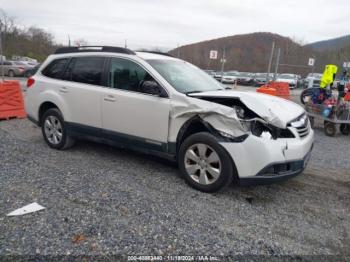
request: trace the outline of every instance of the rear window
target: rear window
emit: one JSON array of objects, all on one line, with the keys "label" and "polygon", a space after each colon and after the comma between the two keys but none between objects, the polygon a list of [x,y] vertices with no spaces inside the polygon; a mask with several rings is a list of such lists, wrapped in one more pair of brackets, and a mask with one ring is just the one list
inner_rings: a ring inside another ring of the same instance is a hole
[{"label": "rear window", "polygon": [[62,75],[69,60],[69,58],[63,58],[61,59],[57,59],[51,62],[42,72],[42,74],[46,76],[51,78],[60,79]]}]

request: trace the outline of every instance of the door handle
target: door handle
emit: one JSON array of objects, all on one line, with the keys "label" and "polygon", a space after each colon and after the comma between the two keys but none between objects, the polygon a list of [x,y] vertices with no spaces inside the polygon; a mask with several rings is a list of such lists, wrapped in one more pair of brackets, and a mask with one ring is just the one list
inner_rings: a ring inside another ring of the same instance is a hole
[{"label": "door handle", "polygon": [[68,88],[66,87],[62,87],[58,90],[63,93],[67,93],[68,92]]},{"label": "door handle", "polygon": [[112,95],[108,95],[104,97],[104,99],[105,101],[114,102],[116,101],[116,98]]}]

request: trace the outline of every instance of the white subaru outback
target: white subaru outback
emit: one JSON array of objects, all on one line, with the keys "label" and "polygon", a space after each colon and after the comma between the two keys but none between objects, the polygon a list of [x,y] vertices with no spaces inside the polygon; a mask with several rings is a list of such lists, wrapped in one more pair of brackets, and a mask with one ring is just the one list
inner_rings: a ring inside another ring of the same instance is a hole
[{"label": "white subaru outback", "polygon": [[196,189],[206,192],[214,192],[233,182],[241,184],[263,184],[281,180],[298,175],[303,171],[308,161],[313,144],[313,131],[303,108],[292,102],[271,96],[250,92],[239,92],[227,89],[207,74],[193,65],[184,61],[167,55],[148,52],[135,52],[121,47],[70,47],[60,48],[44,62],[36,74],[27,81],[26,108],[28,118],[41,127],[44,139],[49,146],[56,149],[65,149],[73,145],[76,139],[90,139],[167,158],[178,162],[179,169],[188,183]]}]

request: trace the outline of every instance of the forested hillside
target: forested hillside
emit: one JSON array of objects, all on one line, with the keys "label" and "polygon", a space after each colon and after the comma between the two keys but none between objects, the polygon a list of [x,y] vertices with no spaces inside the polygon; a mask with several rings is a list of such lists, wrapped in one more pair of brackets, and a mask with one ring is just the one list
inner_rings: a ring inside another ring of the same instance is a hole
[{"label": "forested hillside", "polygon": [[[282,64],[279,68],[279,72],[283,72],[296,73],[305,75],[311,71],[311,68],[307,66],[309,57],[316,57],[315,71],[322,72],[325,64],[332,63],[341,66],[346,57],[350,57],[350,45],[346,48],[337,49],[330,51],[323,51],[315,50],[311,45],[305,46],[287,37],[270,33],[259,32],[250,34],[238,35],[226,37],[183,46],[170,51],[170,53],[187,61],[191,62],[204,69],[220,70],[221,66],[220,59],[214,60],[209,60],[209,54],[210,50],[219,50],[219,58],[221,58],[225,46],[226,54],[226,59],[225,70],[234,70],[256,72],[266,72],[270,55],[272,42],[275,42],[276,48],[281,48],[280,64]],[[276,53],[275,51],[274,64],[276,60]]]},{"label": "forested hillside", "polygon": [[12,55],[28,56],[42,61],[51,53],[57,48],[53,41],[53,35],[40,28],[34,27],[24,28],[20,27],[15,24],[15,19],[11,18],[4,12],[0,10],[0,27],[2,34],[3,52],[6,57],[11,59]]},{"label": "forested hillside", "polygon": [[306,45],[306,46],[318,51],[333,51],[340,50],[340,49],[348,47],[350,44],[350,35],[345,35],[347,36],[344,36],[332,39],[321,41],[316,42]]}]

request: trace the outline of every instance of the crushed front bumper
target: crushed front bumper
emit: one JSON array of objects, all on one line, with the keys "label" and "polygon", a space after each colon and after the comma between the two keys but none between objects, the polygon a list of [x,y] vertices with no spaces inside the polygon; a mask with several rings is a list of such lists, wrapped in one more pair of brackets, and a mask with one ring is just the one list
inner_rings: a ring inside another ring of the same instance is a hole
[{"label": "crushed front bumper", "polygon": [[256,176],[250,177],[244,177],[239,179],[239,184],[243,186],[256,185],[262,185],[269,184],[286,180],[296,176],[303,172],[307,165],[311,155],[312,147],[305,157],[299,160],[281,163],[274,163],[269,165],[260,171]]},{"label": "crushed front bumper", "polygon": [[306,137],[300,138],[281,139],[281,138],[275,140],[271,139],[266,139],[250,135],[241,143],[220,143],[227,151],[230,155],[236,167],[238,173],[238,177],[241,185],[252,184],[264,184],[271,183],[287,179],[302,173],[308,162],[313,145],[314,137],[314,133],[311,128],[309,133]]}]

